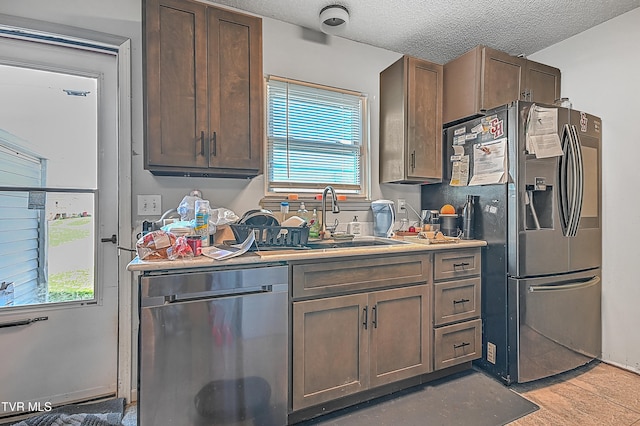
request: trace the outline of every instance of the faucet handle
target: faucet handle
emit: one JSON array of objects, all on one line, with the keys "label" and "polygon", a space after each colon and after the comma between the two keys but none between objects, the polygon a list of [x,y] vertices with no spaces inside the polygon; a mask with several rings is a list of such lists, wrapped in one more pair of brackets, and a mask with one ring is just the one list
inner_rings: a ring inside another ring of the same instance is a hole
[{"label": "faucet handle", "polygon": [[339,223],[338,219],[336,218],[333,224],[334,225],[325,225],[325,229],[331,233],[335,232]]}]

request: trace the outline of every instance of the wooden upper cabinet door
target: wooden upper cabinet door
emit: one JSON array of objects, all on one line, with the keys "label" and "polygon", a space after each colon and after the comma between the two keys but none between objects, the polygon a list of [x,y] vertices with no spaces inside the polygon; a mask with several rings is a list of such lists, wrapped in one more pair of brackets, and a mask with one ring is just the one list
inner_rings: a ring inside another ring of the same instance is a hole
[{"label": "wooden upper cabinet door", "polygon": [[561,78],[561,71],[557,68],[536,62],[532,61],[527,61],[526,72],[526,89],[529,96],[527,100],[539,103],[551,105],[560,97],[561,90],[560,86]]},{"label": "wooden upper cabinet door", "polygon": [[446,124],[481,115],[486,111],[518,100],[530,101],[547,104],[551,104],[560,97],[560,84],[561,74],[559,69],[522,58],[480,45],[444,65],[444,81],[443,122]]},{"label": "wooden upper cabinet door", "polygon": [[526,60],[522,58],[512,56],[506,53],[485,47],[484,46],[483,57],[482,92],[481,97],[482,101],[480,107],[480,112],[497,107],[522,98],[522,94],[525,88],[523,80]]},{"label": "wooden upper cabinet door", "polygon": [[145,37],[144,47],[145,93],[144,99],[146,132],[145,143],[145,168],[151,168],[155,166],[186,167],[208,167],[208,154],[205,140],[208,128],[207,105],[207,69],[206,6],[200,3],[177,0],[146,0],[144,9],[145,17],[143,33]]},{"label": "wooden upper cabinet door", "polygon": [[209,12],[209,79],[210,167],[221,168],[262,170],[263,107],[262,54],[262,22],[259,18],[210,7]]},{"label": "wooden upper cabinet door", "polygon": [[448,123],[477,114],[481,107],[481,89],[482,45],[477,47],[454,59],[443,66],[443,123]]},{"label": "wooden upper cabinet door", "polygon": [[443,71],[441,65],[409,57],[407,71],[408,69],[408,133],[406,154],[407,176],[410,178],[440,181],[442,176],[442,113]]}]

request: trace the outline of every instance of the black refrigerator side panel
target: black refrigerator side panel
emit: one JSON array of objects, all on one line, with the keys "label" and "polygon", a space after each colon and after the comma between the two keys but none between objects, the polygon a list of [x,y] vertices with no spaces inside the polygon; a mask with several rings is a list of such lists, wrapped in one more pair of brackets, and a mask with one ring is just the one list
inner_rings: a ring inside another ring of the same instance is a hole
[{"label": "black refrigerator side panel", "polygon": [[[438,210],[445,204],[451,204],[460,212],[468,194],[477,196],[476,212],[474,233],[476,239],[487,241],[487,246],[482,249],[482,310],[483,332],[483,355],[481,359],[474,362],[491,374],[509,384],[509,359],[514,357],[509,353],[509,318],[516,318],[515,308],[513,313],[509,312],[507,285],[507,194],[508,185],[504,184],[477,186],[450,186],[452,165],[450,159],[453,154],[453,134],[455,130],[465,126],[469,130],[480,123],[482,119],[477,119],[463,123],[444,130],[443,184],[423,185],[421,195],[421,209]],[[471,149],[473,144],[470,142],[465,145],[465,152]],[[487,341],[491,344],[488,351]]]}]

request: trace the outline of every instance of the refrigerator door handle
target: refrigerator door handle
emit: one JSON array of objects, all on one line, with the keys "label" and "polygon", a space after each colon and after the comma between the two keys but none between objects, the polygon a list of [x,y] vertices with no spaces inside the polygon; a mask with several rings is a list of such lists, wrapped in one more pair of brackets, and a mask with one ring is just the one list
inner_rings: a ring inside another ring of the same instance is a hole
[{"label": "refrigerator door handle", "polygon": [[574,180],[575,192],[576,194],[575,205],[573,213],[573,226],[571,230],[571,236],[575,236],[577,235],[581,214],[583,199],[584,176],[582,152],[581,150],[581,146],[577,130],[575,125],[571,125],[571,138],[573,141],[573,154],[576,173]]},{"label": "refrigerator door handle", "polygon": [[563,234],[563,235],[568,236],[568,230],[570,214],[568,187],[569,159],[571,142],[570,141],[570,128],[567,123],[564,127],[562,137],[562,146],[563,154],[559,159],[558,169],[559,187],[559,213]]},{"label": "refrigerator door handle", "polygon": [[571,132],[571,128],[567,125],[567,128],[569,140],[569,157],[571,164],[571,187],[569,188],[570,196],[569,203],[570,203],[568,220],[567,225],[567,229],[565,233],[565,237],[574,237],[573,231],[575,227],[576,215],[576,210],[578,199],[578,165],[576,155],[575,141]]},{"label": "refrigerator door handle", "polygon": [[529,292],[533,293],[534,292],[555,291],[570,290],[582,288],[586,288],[599,283],[601,279],[599,276],[596,276],[591,278],[586,281],[580,281],[559,285],[545,285],[529,286]]}]

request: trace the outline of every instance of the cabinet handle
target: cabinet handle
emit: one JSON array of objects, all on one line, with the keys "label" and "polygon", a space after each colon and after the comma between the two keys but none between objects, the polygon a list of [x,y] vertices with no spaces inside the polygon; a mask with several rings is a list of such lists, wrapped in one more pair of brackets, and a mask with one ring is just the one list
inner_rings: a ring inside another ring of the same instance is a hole
[{"label": "cabinet handle", "polygon": [[368,317],[367,311],[367,307],[365,306],[363,309],[363,325],[365,330],[367,329]]},{"label": "cabinet handle", "polygon": [[372,324],[377,330],[377,305],[372,308]]},{"label": "cabinet handle", "polygon": [[414,169],[415,169],[416,165],[416,159],[415,150],[414,150],[411,155],[411,168]]},{"label": "cabinet handle", "polygon": [[214,130],[212,137],[212,154],[213,156],[217,156],[217,134]]},{"label": "cabinet handle", "polygon": [[201,131],[201,136],[200,141],[201,146],[200,155],[204,156],[205,155],[204,150],[204,143],[205,145],[204,138],[204,131]]},{"label": "cabinet handle", "polygon": [[470,345],[470,343],[466,342],[464,342],[460,344],[454,344],[453,347],[454,349],[463,348]]},{"label": "cabinet handle", "polygon": [[453,303],[454,305],[462,303],[468,302],[471,300],[467,299],[463,299],[459,300],[454,300]]},{"label": "cabinet handle", "polygon": [[453,265],[454,269],[458,267],[462,267],[463,268],[470,265],[468,262],[463,262],[461,263],[456,263],[458,264],[454,263]]}]

